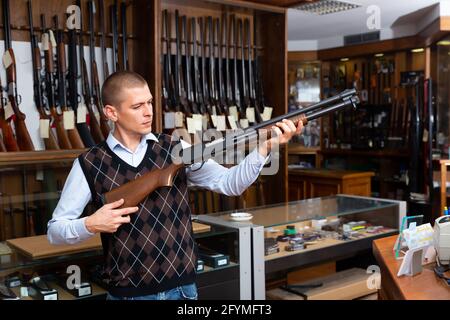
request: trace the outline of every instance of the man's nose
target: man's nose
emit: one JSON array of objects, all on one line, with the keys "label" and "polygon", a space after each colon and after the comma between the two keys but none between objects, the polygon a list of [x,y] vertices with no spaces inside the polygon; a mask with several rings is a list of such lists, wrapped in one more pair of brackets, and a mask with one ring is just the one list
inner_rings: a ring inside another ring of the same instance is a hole
[{"label": "man's nose", "polygon": [[147,103],[146,105],[145,112],[145,116],[153,116],[153,107],[151,103]]}]

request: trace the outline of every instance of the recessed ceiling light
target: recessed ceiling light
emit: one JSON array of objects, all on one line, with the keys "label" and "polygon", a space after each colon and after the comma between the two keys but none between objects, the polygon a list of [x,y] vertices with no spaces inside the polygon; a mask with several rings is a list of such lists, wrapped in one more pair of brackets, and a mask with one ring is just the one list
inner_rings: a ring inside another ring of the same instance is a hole
[{"label": "recessed ceiling light", "polygon": [[341,62],[345,62],[349,61],[349,58],[341,58],[340,60]]},{"label": "recessed ceiling light", "polygon": [[444,40],[437,42],[437,45],[448,46],[450,45],[450,40]]},{"label": "recessed ceiling light", "polygon": [[345,2],[332,0],[321,0],[313,3],[303,4],[299,6],[292,8],[302,11],[315,14],[322,15],[340,12],[350,10],[356,8],[361,7],[361,5]]},{"label": "recessed ceiling light", "polygon": [[376,56],[374,57],[383,57],[384,55],[384,53],[379,53],[374,55]]},{"label": "recessed ceiling light", "polygon": [[419,53],[424,52],[424,48],[415,48],[417,49],[412,49],[411,52],[414,53]]}]

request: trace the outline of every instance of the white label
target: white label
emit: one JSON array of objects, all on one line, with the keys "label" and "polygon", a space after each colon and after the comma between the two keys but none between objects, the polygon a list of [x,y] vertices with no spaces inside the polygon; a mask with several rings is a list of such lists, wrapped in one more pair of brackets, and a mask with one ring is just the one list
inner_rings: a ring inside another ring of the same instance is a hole
[{"label": "white label", "polygon": [[262,117],[263,121],[267,121],[271,119],[273,110],[274,109],[270,107],[266,107],[265,106],[264,111],[261,117]]},{"label": "white label", "polygon": [[218,260],[217,265],[220,266],[228,264],[227,263],[227,259],[220,259],[222,260]]},{"label": "white label", "polygon": [[195,120],[193,118],[189,117],[186,118],[187,125],[187,129],[189,134],[194,134],[196,133],[195,126]]},{"label": "white label", "polygon": [[235,118],[236,120],[236,122],[239,118],[238,111],[236,106],[232,106],[230,107],[229,108],[229,114]]},{"label": "white label", "polygon": [[86,105],[82,104],[80,104],[77,109],[77,123],[86,123],[87,108]]},{"label": "white label", "polygon": [[248,128],[249,126],[249,119],[241,119],[240,122],[241,127],[244,129]]},{"label": "white label", "polygon": [[3,64],[6,70],[10,65],[11,65],[13,61],[12,62],[12,58],[9,51],[5,51],[4,55],[3,56]]},{"label": "white label", "polygon": [[193,117],[195,127],[195,131],[202,131],[203,127],[203,115],[198,114],[194,114]]},{"label": "white label", "polygon": [[48,119],[40,119],[40,127],[39,125],[40,137],[43,139],[48,139],[49,137],[50,124],[50,120]]},{"label": "white label", "polygon": [[68,111],[64,111],[63,114],[63,118],[64,128],[67,130],[73,130],[75,127],[75,118],[74,111],[72,110]]},{"label": "white label", "polygon": [[27,297],[29,296],[28,287],[21,287],[20,290],[20,296],[23,297]]},{"label": "white label", "polygon": [[217,128],[217,123],[218,119],[217,121],[218,116],[213,114],[212,116],[211,114],[211,118],[214,128]]},{"label": "white label", "polygon": [[217,115],[217,110],[216,106],[213,105],[212,108],[212,113],[213,115]]},{"label": "white label", "polygon": [[255,109],[252,107],[248,107],[250,108],[246,108],[246,117],[250,123],[255,123]]},{"label": "white label", "polygon": [[79,288],[78,291],[78,296],[81,297],[91,295],[91,288],[90,286],[86,286],[86,287]]},{"label": "white label", "polygon": [[220,131],[225,131],[226,129],[226,117],[222,115],[223,116],[217,116],[217,129]]},{"label": "white label", "polygon": [[11,104],[9,100],[8,101],[8,102],[5,108],[5,119],[7,120],[11,118],[14,114],[14,112]]},{"label": "white label", "polygon": [[49,30],[49,36],[50,42],[53,48],[55,48],[57,45],[54,35],[53,31],[51,30]]},{"label": "white label", "polygon": [[49,35],[47,33],[43,33],[45,34],[42,34],[41,40],[42,44],[42,50],[44,51],[48,51],[49,49]]},{"label": "white label", "polygon": [[229,115],[231,116],[228,116],[228,118],[230,125],[231,129],[233,130],[237,129],[236,119],[233,115]]},{"label": "white label", "polygon": [[44,181],[44,174],[43,170],[36,170],[36,181]]},{"label": "white label", "polygon": [[202,128],[203,130],[207,130],[208,128],[208,117],[207,115],[203,115],[202,118]]},{"label": "white label", "polygon": [[58,300],[58,296],[57,293],[53,293],[55,294],[45,295],[44,296],[44,300]]},{"label": "white label", "polygon": [[171,112],[165,112],[164,115],[164,128],[167,129],[171,129],[175,128],[175,113]]},{"label": "white label", "polygon": [[181,112],[176,112],[175,115],[175,124],[176,128],[179,128],[184,126],[184,114]]},{"label": "white label", "polygon": [[197,271],[202,271],[204,269],[203,265],[198,265],[197,267]]}]

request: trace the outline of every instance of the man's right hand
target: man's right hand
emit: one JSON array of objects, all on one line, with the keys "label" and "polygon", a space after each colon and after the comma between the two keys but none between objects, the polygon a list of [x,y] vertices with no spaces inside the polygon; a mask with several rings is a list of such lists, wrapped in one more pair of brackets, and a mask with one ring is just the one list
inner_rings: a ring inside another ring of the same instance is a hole
[{"label": "man's right hand", "polygon": [[132,207],[117,209],[124,203],[123,199],[105,205],[90,216],[86,218],[85,223],[87,230],[92,233],[112,233],[116,232],[121,225],[126,223],[130,223],[130,214],[138,211],[140,209],[137,207]]}]

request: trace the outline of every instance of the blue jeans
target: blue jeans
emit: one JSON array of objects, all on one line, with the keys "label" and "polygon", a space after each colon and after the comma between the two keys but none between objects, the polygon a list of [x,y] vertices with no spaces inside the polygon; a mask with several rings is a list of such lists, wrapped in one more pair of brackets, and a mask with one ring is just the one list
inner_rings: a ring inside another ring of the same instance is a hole
[{"label": "blue jeans", "polygon": [[197,300],[198,296],[196,284],[194,282],[193,284],[185,285],[181,286],[165,291],[150,295],[134,297],[117,297],[113,296],[108,293],[107,300]]}]

